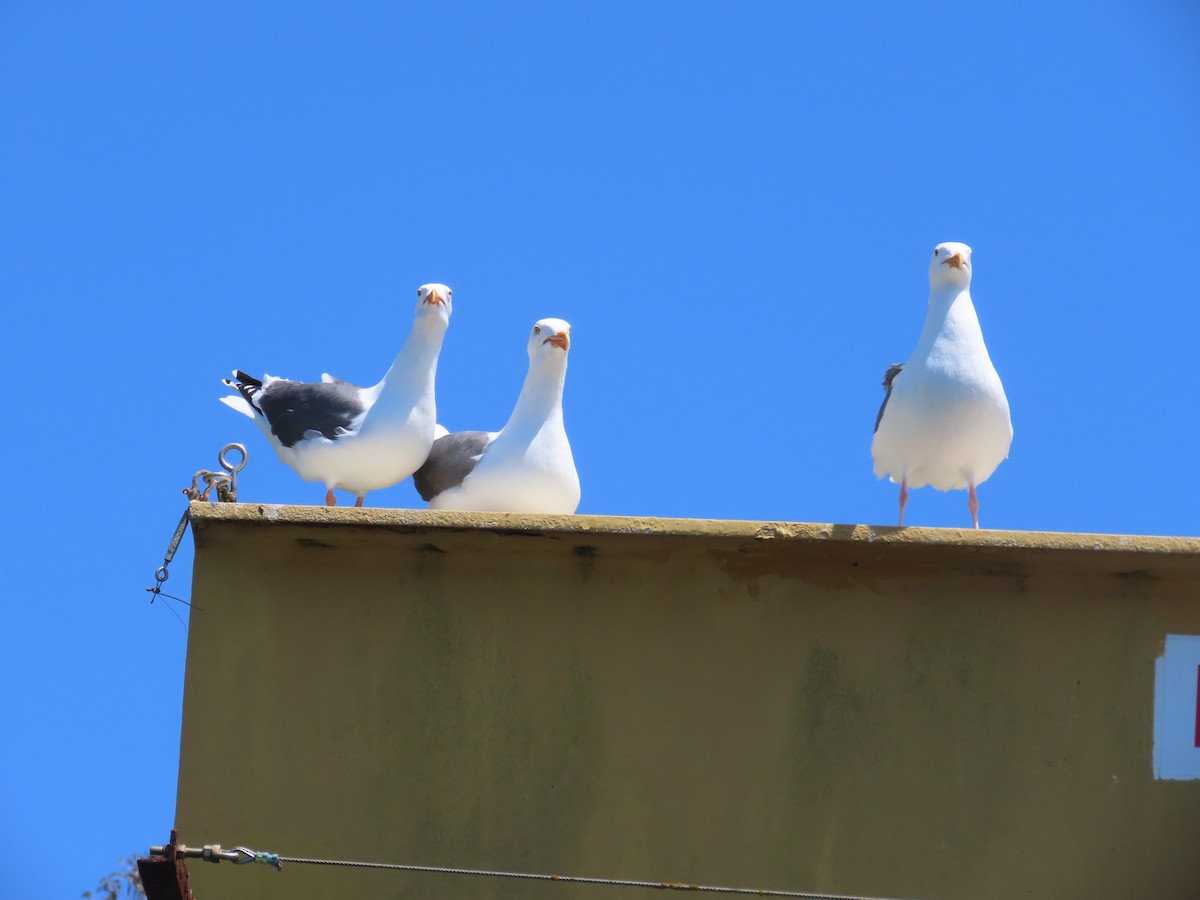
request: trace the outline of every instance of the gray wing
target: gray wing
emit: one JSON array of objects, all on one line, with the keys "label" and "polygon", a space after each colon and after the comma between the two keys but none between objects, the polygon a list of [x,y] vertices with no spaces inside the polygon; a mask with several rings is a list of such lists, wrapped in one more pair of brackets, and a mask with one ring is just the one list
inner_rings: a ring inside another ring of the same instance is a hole
[{"label": "gray wing", "polygon": [[414,484],[422,499],[428,501],[450,489],[459,486],[474,469],[491,440],[490,433],[479,431],[466,431],[448,434],[434,441],[426,461],[413,475]]},{"label": "gray wing", "polygon": [[882,384],[886,392],[884,400],[879,410],[876,421],[874,431],[877,432],[893,388],[893,383],[896,377],[903,368],[903,364],[898,363],[890,365],[886,372]]},{"label": "gray wing", "polygon": [[331,441],[346,436],[354,422],[366,410],[359,387],[344,381],[306,383],[275,379],[264,387],[261,381],[238,370],[235,374],[236,382],[227,381],[267,420],[272,432],[284,447],[291,447],[303,439],[308,432],[318,432]]}]

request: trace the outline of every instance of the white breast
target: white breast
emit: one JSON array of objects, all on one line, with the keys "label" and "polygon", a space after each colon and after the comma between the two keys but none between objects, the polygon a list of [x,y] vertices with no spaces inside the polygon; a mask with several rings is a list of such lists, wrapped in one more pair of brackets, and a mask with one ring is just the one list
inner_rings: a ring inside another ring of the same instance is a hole
[{"label": "white breast", "polygon": [[931,316],[941,316],[928,324],[915,353],[896,377],[871,448],[877,477],[889,476],[894,481],[906,480],[910,489],[930,485],[943,491],[982,484],[1008,455],[1013,433],[1008,402],[1001,381],[990,359],[968,294],[963,293],[949,310],[937,311],[931,303]]},{"label": "white breast", "polygon": [[430,508],[443,509],[562,514],[574,513],[580,501],[580,485],[569,443],[560,421],[543,423],[543,427],[532,433],[506,427],[489,446],[477,466],[459,487],[445,492],[431,501]]}]

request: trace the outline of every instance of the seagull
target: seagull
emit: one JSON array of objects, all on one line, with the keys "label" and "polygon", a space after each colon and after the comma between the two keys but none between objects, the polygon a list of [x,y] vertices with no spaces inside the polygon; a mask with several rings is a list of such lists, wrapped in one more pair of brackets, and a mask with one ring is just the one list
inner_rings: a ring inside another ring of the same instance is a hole
[{"label": "seagull", "polygon": [[324,373],[317,383],[296,382],[268,375],[261,380],[235,369],[233,380],[222,380],[239,395],[221,397],[220,401],[255,420],[279,456],[305,480],[323,482],[327,489],[325,504],[336,506],[335,487],[356,494],[355,507],[361,507],[367,492],[388,487],[411,475],[424,461],[434,440],[436,420],[434,382],[438,358],[452,310],[452,291],[444,284],[432,283],[419,287],[413,328],[387,373],[379,383],[366,389]]},{"label": "seagull", "polygon": [[907,363],[889,366],[884,379],[885,398],[877,416],[872,447],[875,474],[900,483],[899,522],[902,526],[909,489],[930,485],[942,491],[966,488],[973,527],[979,529],[977,486],[985,482],[1008,455],[1013,433],[1008,402],[1001,381],[990,359],[969,291],[972,270],[970,246],[957,242],[945,242],[934,248],[929,270],[930,293],[927,316],[917,347]]},{"label": "seagull", "polygon": [[426,461],[414,475],[414,484],[431,509],[564,514],[574,513],[580,501],[580,484],[563,422],[562,399],[572,327],[563,319],[545,318],[534,324],[528,341],[529,371],[511,416],[500,432],[465,431],[445,434],[436,439]]}]

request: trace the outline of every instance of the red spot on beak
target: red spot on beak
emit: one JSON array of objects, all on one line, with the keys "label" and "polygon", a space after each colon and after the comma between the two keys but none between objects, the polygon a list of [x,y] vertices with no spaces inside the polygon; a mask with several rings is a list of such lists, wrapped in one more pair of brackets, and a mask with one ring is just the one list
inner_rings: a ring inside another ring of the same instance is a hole
[{"label": "red spot on beak", "polygon": [[548,343],[564,351],[569,350],[569,337],[566,333],[558,332],[544,339],[543,345]]},{"label": "red spot on beak", "polygon": [[425,302],[431,305],[438,304],[443,304],[444,300],[440,294],[436,290],[432,290],[427,298]]}]

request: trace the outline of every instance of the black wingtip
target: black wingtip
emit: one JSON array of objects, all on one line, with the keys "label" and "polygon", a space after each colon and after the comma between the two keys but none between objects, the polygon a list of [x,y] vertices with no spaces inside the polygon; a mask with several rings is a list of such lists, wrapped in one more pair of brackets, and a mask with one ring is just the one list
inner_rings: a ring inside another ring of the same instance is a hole
[{"label": "black wingtip", "polygon": [[223,383],[237,392],[257,411],[261,413],[262,411],[255,402],[256,395],[263,387],[262,381],[240,370],[234,370],[233,375],[236,380],[222,379]]},{"label": "black wingtip", "polygon": [[903,368],[903,363],[896,363],[889,366],[882,382],[882,386],[885,391],[890,393],[895,378]]},{"label": "black wingtip", "polygon": [[893,388],[893,382],[904,366],[901,362],[889,366],[883,379],[882,386],[885,391],[885,397],[881,405],[876,419],[874,431],[877,433]]}]

